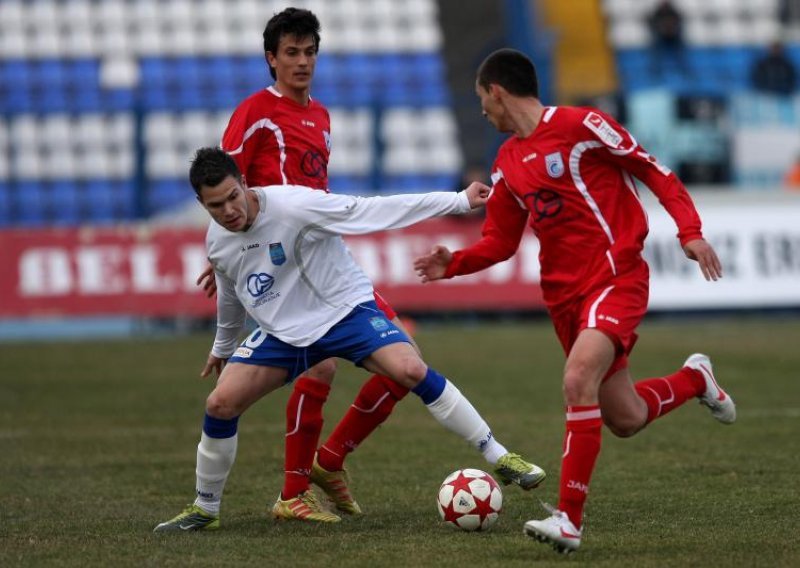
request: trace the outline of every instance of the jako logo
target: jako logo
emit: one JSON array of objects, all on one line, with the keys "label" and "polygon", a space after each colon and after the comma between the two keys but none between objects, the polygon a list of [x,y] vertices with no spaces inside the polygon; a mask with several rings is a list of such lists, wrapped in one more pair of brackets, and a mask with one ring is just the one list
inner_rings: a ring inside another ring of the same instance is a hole
[{"label": "jako logo", "polygon": [[588,485],[574,480],[568,480],[568,488],[577,490],[585,494],[588,494]]},{"label": "jako logo", "polygon": [[266,273],[255,273],[248,276],[247,281],[247,288],[249,293],[254,297],[259,297],[271,289],[274,284],[274,278],[270,275]]}]

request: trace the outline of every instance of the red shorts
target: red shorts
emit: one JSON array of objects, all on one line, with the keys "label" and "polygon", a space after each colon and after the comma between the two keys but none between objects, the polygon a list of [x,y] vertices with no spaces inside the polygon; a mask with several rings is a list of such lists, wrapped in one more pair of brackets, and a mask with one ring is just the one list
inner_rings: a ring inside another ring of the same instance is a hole
[{"label": "red shorts", "polygon": [[585,329],[597,329],[605,333],[616,345],[617,355],[606,376],[610,376],[619,370],[628,367],[627,357],[632,350],[638,337],[635,331],[646,313],[649,294],[649,281],[646,264],[643,272],[638,270],[634,273],[615,278],[595,289],[580,300],[550,311],[556,333],[566,354],[568,355],[580,332]]},{"label": "red shorts", "polygon": [[397,314],[384,298],[374,289],[374,295],[376,303],[378,307],[386,316],[390,321],[395,319],[397,316]]}]

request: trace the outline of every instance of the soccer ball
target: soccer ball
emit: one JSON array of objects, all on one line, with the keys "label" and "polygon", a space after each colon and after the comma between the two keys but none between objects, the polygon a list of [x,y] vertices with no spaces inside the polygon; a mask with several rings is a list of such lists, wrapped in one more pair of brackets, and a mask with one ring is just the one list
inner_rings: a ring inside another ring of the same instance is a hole
[{"label": "soccer ball", "polygon": [[487,472],[476,469],[462,469],[454,472],[446,477],[439,489],[437,501],[437,506],[442,520],[449,525],[465,531],[479,531],[489,529],[496,521],[502,509],[503,495],[497,483]]}]

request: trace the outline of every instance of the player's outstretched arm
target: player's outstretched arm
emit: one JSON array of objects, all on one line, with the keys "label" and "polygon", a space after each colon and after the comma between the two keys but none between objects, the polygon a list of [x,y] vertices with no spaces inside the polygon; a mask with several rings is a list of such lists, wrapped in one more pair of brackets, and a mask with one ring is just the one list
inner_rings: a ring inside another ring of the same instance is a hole
[{"label": "player's outstretched arm", "polygon": [[216,282],[214,275],[214,270],[210,263],[206,268],[198,277],[196,281],[196,285],[202,288],[208,298],[213,298],[216,294],[217,289]]},{"label": "player's outstretched arm", "polygon": [[203,369],[199,375],[204,378],[207,377],[215,370],[217,377],[219,377],[224,367],[227,362],[227,358],[223,358],[217,357],[210,353],[209,353],[207,361]]},{"label": "player's outstretched arm", "polygon": [[692,240],[686,243],[683,247],[686,256],[690,259],[697,261],[704,277],[708,281],[715,281],[722,277],[722,268],[721,263],[716,253],[713,248],[708,242],[701,238]]},{"label": "player's outstretched arm", "polygon": [[422,283],[426,283],[432,281],[442,279],[446,272],[447,267],[451,261],[453,256],[452,252],[447,248],[441,245],[437,245],[432,248],[431,252],[427,255],[419,257],[414,260],[414,268]]}]

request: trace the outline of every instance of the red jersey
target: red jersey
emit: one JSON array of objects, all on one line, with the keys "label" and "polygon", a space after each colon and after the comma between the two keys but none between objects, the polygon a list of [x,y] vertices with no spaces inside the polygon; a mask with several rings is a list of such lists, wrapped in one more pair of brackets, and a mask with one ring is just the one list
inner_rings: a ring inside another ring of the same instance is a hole
[{"label": "red jersey", "polygon": [[308,106],[303,106],[270,87],[250,96],[236,108],[223,135],[221,147],[235,159],[249,186],[292,184],[328,190],[328,166],[330,151],[330,117],[326,108],[314,100],[310,100]]},{"label": "red jersey", "polygon": [[511,137],[501,146],[492,170],[492,190],[480,241],[455,253],[444,277],[473,273],[510,257],[517,249],[526,224],[530,225],[540,242],[541,285],[545,302],[551,308],[573,300],[618,275],[624,275],[644,262],[641,253],[648,230],[647,216],[640,201],[633,175],[647,185],[677,224],[681,244],[702,237],[700,220],[689,194],[676,176],[647,153],[623,127],[610,117],[595,109],[568,107],[547,107],[533,133],[526,138]]}]

